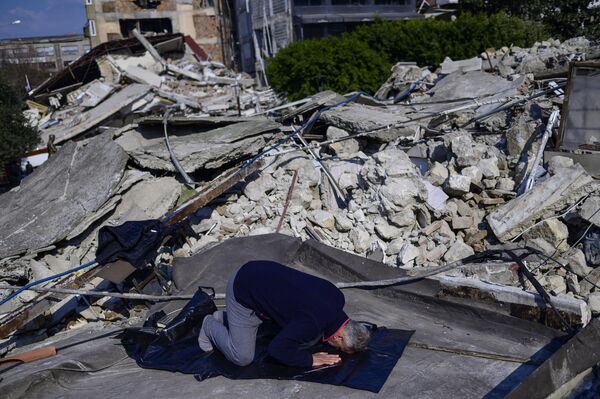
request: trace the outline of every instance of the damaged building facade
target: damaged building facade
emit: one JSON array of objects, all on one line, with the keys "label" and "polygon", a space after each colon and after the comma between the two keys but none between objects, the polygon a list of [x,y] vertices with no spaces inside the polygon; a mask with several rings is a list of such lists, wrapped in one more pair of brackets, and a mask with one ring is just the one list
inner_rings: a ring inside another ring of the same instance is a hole
[{"label": "damaged building facade", "polygon": [[190,36],[212,59],[227,63],[231,61],[233,52],[231,27],[227,4],[221,0],[86,0],[85,5],[88,22],[85,31],[93,47],[106,42],[130,37],[133,28],[143,33],[181,33],[186,36]]},{"label": "damaged building facade", "polygon": [[51,72],[56,72],[61,70],[70,63],[79,58],[89,50],[90,46],[88,41],[83,35],[65,35],[61,36],[9,39],[0,40],[0,62],[4,62],[18,64],[31,64],[38,65]]},{"label": "damaged building facade", "polygon": [[415,0],[261,0],[250,1],[246,0],[233,0],[240,69],[250,73],[264,70],[263,59],[272,56],[295,40],[313,39],[350,32],[358,25],[371,22],[376,18],[395,20],[419,17]]}]

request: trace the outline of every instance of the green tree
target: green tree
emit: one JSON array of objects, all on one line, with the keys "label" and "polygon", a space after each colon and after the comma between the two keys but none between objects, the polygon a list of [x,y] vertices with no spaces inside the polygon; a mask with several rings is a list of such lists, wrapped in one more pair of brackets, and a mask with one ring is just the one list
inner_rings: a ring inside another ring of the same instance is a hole
[{"label": "green tree", "polygon": [[11,87],[0,78],[0,165],[4,165],[13,160],[22,157],[25,152],[31,149],[39,143],[40,139],[36,129],[28,125],[22,113],[23,103]]},{"label": "green tree", "polygon": [[540,0],[518,1],[492,0],[462,0],[458,6],[459,11],[474,12],[483,12],[489,14],[504,12],[517,17],[528,20],[546,23],[551,34],[555,37],[565,39],[577,36],[586,36],[591,39],[600,39],[600,7],[589,8],[590,0]]},{"label": "green tree", "polygon": [[272,58],[267,67],[267,72],[270,82],[276,91],[286,93],[289,99],[293,100],[305,97],[320,91],[329,89],[343,93],[354,91],[374,92],[387,77],[391,66],[385,57],[369,48],[368,44],[353,37],[346,36],[342,38],[330,37],[319,40],[310,40],[295,42],[278,53],[276,57]]},{"label": "green tree", "polygon": [[293,43],[270,60],[267,69],[269,80],[276,91],[283,92],[292,100],[308,96],[325,89],[331,89],[341,93],[359,90],[374,93],[389,75],[389,69],[392,64],[401,61],[415,61],[418,65],[436,67],[447,56],[456,59],[475,57],[487,48],[514,45],[521,47],[529,47],[536,41],[548,38],[542,23],[527,21],[501,13],[492,15],[464,13],[454,21],[431,19],[421,19],[393,21],[376,20],[373,24],[361,26],[351,34],[338,38],[332,37]]}]

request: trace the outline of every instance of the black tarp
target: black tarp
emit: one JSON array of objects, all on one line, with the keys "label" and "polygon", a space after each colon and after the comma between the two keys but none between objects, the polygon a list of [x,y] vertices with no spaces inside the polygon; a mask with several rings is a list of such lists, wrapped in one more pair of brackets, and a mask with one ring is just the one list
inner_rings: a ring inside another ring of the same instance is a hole
[{"label": "black tarp", "polygon": [[[57,345],[58,353],[54,357],[5,370],[0,367],[0,390],[2,398],[78,398],[95,399],[129,397],[163,398],[170,397],[195,399],[199,397],[240,398],[296,398],[327,399],[338,397],[357,399],[382,397],[389,398],[503,398],[561,346],[563,334],[546,326],[507,315],[508,311],[462,299],[453,302],[435,297],[440,287],[436,280],[423,280],[415,283],[376,290],[344,289],[347,313],[356,320],[368,320],[391,329],[416,330],[379,394],[344,387],[297,381],[259,379],[237,380],[215,377],[198,382],[189,374],[142,368],[128,355],[117,336],[123,329],[142,325],[145,318],[136,317],[133,311],[130,320],[112,324],[92,323],[78,329],[58,334],[37,344],[19,349],[27,350],[51,344]],[[303,242],[288,235],[267,235],[230,239],[189,258],[177,258],[172,269],[177,293],[193,294],[199,286],[213,286],[218,293],[225,292],[226,283],[233,270],[247,261],[261,259],[277,261],[334,281],[376,280],[396,277],[406,272],[312,241]],[[528,363],[486,358],[414,346],[424,344],[434,347],[498,354],[529,359]],[[174,301],[153,306],[151,312],[162,310],[167,314],[179,312],[188,301]]]},{"label": "black tarp", "polygon": [[145,327],[138,329],[129,329],[123,334],[122,341],[128,353],[141,367],[193,374],[198,381],[218,376],[224,376],[231,379],[262,379],[295,380],[337,385],[374,392],[379,392],[396,364],[414,331],[380,328],[372,324],[367,324],[372,338],[366,351],[350,355],[338,351],[324,343],[320,343],[311,348],[312,353],[325,352],[339,354],[343,360],[340,364],[316,369],[291,367],[285,366],[268,355],[267,348],[270,341],[279,330],[274,324],[263,323],[259,329],[254,359],[251,365],[240,367],[230,362],[218,351],[204,352],[199,348],[197,338],[202,319],[216,310],[214,303],[208,294],[199,289],[192,299],[172,321],[162,328],[156,328],[156,321],[162,319],[167,315],[162,311],[148,315]]}]

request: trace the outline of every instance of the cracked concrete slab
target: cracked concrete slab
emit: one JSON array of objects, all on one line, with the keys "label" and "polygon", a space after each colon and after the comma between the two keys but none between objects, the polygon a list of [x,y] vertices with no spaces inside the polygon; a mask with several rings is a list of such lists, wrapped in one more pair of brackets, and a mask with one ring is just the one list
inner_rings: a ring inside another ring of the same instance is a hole
[{"label": "cracked concrete slab", "polygon": [[126,153],[105,134],[84,142],[70,142],[63,146],[55,156],[51,158],[31,175],[25,179],[18,190],[9,192],[0,196],[0,208],[4,210],[0,216],[0,223],[3,227],[0,231],[0,258],[27,252],[35,252],[62,239],[88,215],[94,212],[109,198],[120,181],[128,158]]},{"label": "cracked concrete slab", "polygon": [[[275,131],[280,127],[279,123],[264,119],[242,122],[204,132],[197,132],[184,127],[180,128],[169,127],[169,139],[173,151],[181,165],[188,174],[202,168],[216,169],[228,164],[251,156],[259,152],[274,135]],[[136,163],[145,168],[160,170],[175,171],[165,144],[161,126],[160,128],[140,128],[127,132],[117,139],[118,143],[133,157]]]}]

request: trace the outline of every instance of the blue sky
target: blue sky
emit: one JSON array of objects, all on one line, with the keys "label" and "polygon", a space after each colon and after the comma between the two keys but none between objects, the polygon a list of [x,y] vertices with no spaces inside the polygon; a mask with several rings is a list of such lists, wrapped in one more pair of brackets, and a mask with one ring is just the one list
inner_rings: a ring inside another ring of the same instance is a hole
[{"label": "blue sky", "polygon": [[[85,0],[0,0],[0,39],[8,38],[57,35],[72,33],[82,34],[82,30],[86,21],[85,10]],[[21,24],[15,25],[9,25],[13,20],[22,20]]]}]

